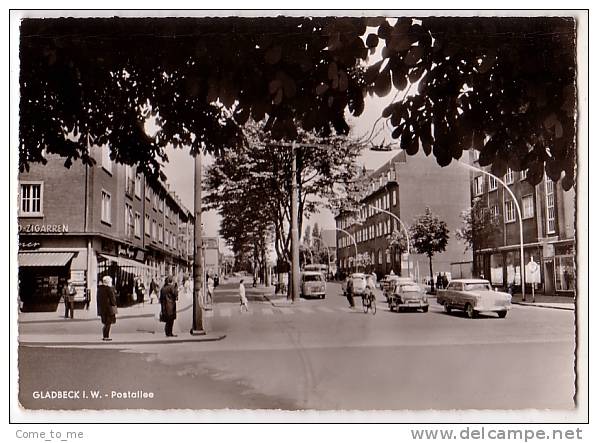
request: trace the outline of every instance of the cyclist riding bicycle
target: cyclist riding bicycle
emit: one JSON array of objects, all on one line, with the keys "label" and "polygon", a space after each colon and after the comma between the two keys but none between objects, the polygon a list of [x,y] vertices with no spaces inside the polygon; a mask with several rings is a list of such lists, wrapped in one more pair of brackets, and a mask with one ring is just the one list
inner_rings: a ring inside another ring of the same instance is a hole
[{"label": "cyclist riding bicycle", "polygon": [[[371,275],[367,275],[366,280],[366,288],[362,295],[362,297],[363,301],[367,301],[369,303],[371,299],[375,300],[376,299],[375,294],[375,284],[372,276]],[[366,295],[368,298],[368,300],[366,300]]]}]

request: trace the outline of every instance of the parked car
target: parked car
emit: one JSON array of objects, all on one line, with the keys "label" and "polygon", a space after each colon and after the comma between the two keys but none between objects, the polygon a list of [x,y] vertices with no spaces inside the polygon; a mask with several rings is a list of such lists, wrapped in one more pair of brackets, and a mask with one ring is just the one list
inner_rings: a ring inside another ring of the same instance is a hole
[{"label": "parked car", "polygon": [[511,295],[507,293],[503,292],[494,291],[489,281],[481,279],[455,279],[450,282],[447,289],[438,291],[437,298],[437,302],[444,306],[444,310],[449,313],[454,309],[462,310],[466,312],[469,318],[474,318],[481,312],[496,312],[500,318],[505,318],[508,312],[511,308]]},{"label": "parked car", "polygon": [[301,274],[301,297],[306,298],[310,297],[325,298],[326,290],[326,281],[325,276],[321,272],[311,271],[306,271]]},{"label": "parked car", "polygon": [[388,302],[390,310],[399,312],[406,309],[417,310],[422,310],[422,312],[428,312],[429,306],[428,299],[424,289],[422,287],[411,281],[397,281],[395,285],[394,291],[389,295]]},{"label": "parked car", "polygon": [[[360,273],[353,273],[350,277],[353,282],[353,296],[361,296],[365,292],[366,286],[366,274]],[[346,280],[342,284],[343,295],[346,295]]]}]

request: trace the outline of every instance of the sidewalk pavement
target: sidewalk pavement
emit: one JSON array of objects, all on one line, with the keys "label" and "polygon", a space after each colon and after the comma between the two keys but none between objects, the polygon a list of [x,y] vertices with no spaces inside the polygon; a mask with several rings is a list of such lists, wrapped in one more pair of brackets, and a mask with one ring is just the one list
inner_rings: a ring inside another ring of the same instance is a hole
[{"label": "sidewalk pavement", "polygon": [[[183,331],[184,325],[191,325],[192,307],[192,300],[188,295],[179,298],[175,327],[178,337],[166,337],[158,326],[157,316],[161,306],[157,303],[146,303],[120,308],[117,317],[118,330],[126,323],[125,331],[119,331],[111,335],[112,341],[102,341],[101,336],[101,326],[100,319],[96,314],[96,306],[90,306],[89,310],[76,308],[73,319],[65,319],[63,309],[52,312],[19,312],[18,322],[20,330],[18,340],[20,345],[33,346],[101,346],[106,347],[139,344],[156,344],[218,341],[224,339],[226,335],[207,333],[203,335],[191,335],[189,331]],[[40,332],[38,324],[48,324],[47,330]]]},{"label": "sidewalk pavement", "polygon": [[547,296],[543,294],[535,294],[534,301],[532,302],[532,293],[526,293],[526,300],[522,301],[522,295],[518,293],[512,295],[512,303],[514,304],[544,308],[560,309],[565,310],[575,310],[575,297],[557,296]]}]

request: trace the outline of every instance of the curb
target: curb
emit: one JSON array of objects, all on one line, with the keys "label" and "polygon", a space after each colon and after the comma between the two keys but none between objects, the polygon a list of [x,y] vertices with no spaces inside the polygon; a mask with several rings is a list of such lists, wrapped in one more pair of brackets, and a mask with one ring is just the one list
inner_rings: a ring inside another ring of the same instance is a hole
[{"label": "curb", "polygon": [[527,302],[513,302],[513,301],[510,303],[518,305],[534,307],[548,309],[562,310],[575,311],[575,306],[574,304],[572,308],[567,307],[555,306],[550,306],[543,304],[538,304]]},{"label": "curb", "polygon": [[183,343],[198,342],[211,342],[220,341],[226,338],[226,334],[221,336],[211,337],[175,338],[165,339],[167,338],[147,340],[132,340],[118,341],[118,339],[108,342],[104,342],[100,339],[92,341],[34,341],[20,340],[18,344],[21,346],[53,346],[57,347],[84,346],[101,346],[108,347],[116,345],[134,345],[157,344]]}]

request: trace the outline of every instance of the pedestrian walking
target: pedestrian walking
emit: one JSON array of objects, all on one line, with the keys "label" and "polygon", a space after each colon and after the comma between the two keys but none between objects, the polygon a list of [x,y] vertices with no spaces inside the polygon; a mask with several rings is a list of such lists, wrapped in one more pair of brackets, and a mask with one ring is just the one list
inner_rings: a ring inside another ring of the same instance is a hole
[{"label": "pedestrian walking", "polygon": [[102,333],[103,337],[103,341],[111,341],[110,334],[111,325],[116,323],[117,306],[116,305],[116,295],[115,290],[112,286],[112,278],[109,276],[103,276],[101,283],[98,287],[97,300],[97,307],[98,317],[100,315],[103,326]]},{"label": "pedestrian walking", "polygon": [[74,319],[74,302],[76,291],[71,281],[72,280],[68,280],[66,285],[63,288],[63,295],[65,307],[65,318],[69,318]]},{"label": "pedestrian walking", "polygon": [[244,280],[242,279],[241,278],[239,286],[240,306],[240,312],[243,312],[244,307],[246,312],[249,312],[248,306],[248,302],[246,296],[244,284]]},{"label": "pedestrian walking", "polygon": [[443,289],[446,289],[448,287],[449,281],[447,276],[446,273],[443,273],[442,278],[442,283]]},{"label": "pedestrian walking", "polygon": [[346,283],[345,294],[348,301],[351,309],[354,309],[355,306],[354,301],[354,287],[353,280],[350,275],[349,277],[347,277]]},{"label": "pedestrian walking", "polygon": [[214,279],[210,276],[208,276],[207,281],[207,291],[208,305],[212,305],[213,303],[213,297],[214,293],[215,285]]},{"label": "pedestrian walking", "polygon": [[140,277],[137,277],[135,281],[135,286],[134,291],[135,289],[136,299],[137,303],[142,303],[144,302],[145,294],[145,287]]},{"label": "pedestrian walking", "polygon": [[176,287],[173,283],[173,278],[169,276],[165,278],[165,283],[160,292],[160,298],[161,308],[160,321],[165,322],[165,335],[168,337],[176,337],[177,335],[173,333],[173,327],[176,316],[176,303],[178,299],[178,291]]},{"label": "pedestrian walking", "polygon": [[152,278],[150,283],[149,296],[150,300],[150,304],[152,304],[155,298],[156,302],[158,299],[158,286],[153,277]]}]

